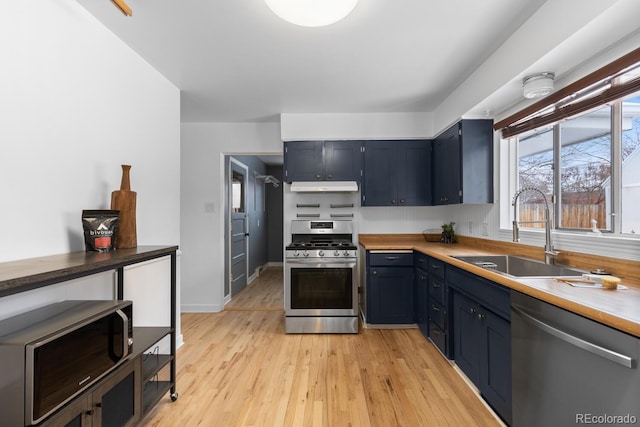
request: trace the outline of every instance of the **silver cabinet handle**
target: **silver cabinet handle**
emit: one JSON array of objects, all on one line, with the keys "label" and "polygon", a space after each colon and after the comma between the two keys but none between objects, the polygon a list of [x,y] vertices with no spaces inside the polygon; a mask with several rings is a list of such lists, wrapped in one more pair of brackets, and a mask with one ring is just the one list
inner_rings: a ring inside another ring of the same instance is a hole
[{"label": "silver cabinet handle", "polygon": [[547,324],[518,308],[512,306],[511,309],[529,323],[543,331],[570,344],[599,356],[619,364],[628,368],[633,368],[633,359],[630,357],[574,336],[561,330]]},{"label": "silver cabinet handle", "polygon": [[390,261],[397,260],[401,257],[395,256],[386,256],[385,259]]}]

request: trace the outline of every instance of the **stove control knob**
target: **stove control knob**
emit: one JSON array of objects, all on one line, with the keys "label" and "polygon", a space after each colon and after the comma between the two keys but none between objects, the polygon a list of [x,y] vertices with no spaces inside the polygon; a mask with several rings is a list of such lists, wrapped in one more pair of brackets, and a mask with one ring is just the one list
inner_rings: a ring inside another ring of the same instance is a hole
[{"label": "stove control knob", "polygon": [[304,250],[303,255],[304,257],[308,257],[309,256],[309,252],[308,250]]},{"label": "stove control knob", "polygon": [[299,256],[299,252],[298,250],[294,250],[293,252],[293,256],[295,257]]},{"label": "stove control knob", "polygon": [[350,255],[348,250],[345,250],[344,252],[344,256],[349,256]]},{"label": "stove control knob", "polygon": [[336,257],[338,257],[340,254],[341,253],[337,250],[335,250],[334,255]]},{"label": "stove control knob", "polygon": [[321,249],[318,253],[319,256],[322,257],[325,255],[323,251]]}]

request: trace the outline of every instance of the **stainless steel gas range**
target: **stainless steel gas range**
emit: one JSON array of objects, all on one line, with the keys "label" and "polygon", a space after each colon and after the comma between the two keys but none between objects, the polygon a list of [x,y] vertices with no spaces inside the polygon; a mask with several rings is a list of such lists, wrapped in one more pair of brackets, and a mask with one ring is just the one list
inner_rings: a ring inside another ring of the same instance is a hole
[{"label": "stainless steel gas range", "polygon": [[291,243],[286,247],[285,262],[285,329],[287,333],[358,333],[358,264],[357,247],[353,242],[353,223],[349,220],[293,220],[291,224]]}]

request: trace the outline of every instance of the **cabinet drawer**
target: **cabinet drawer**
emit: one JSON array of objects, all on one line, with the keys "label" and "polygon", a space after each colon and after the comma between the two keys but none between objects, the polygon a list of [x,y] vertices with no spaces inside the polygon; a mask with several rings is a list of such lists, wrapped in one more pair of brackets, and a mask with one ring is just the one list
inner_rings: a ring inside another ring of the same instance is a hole
[{"label": "cabinet drawer", "polygon": [[414,265],[415,267],[420,269],[425,272],[428,272],[428,267],[429,257],[426,255],[419,252],[415,252],[414,259]]},{"label": "cabinet drawer", "polygon": [[446,278],[445,277],[445,263],[442,261],[434,258],[430,258],[429,260],[428,267],[428,272],[442,279]]},{"label": "cabinet drawer", "polygon": [[441,304],[445,304],[445,294],[446,290],[444,281],[443,281],[438,278],[431,275],[429,283],[429,294],[431,298],[435,300]]},{"label": "cabinet drawer", "polygon": [[476,275],[454,267],[451,267],[447,272],[449,286],[457,289],[463,293],[471,297],[481,304],[508,320],[510,319],[510,291],[505,287]]},{"label": "cabinet drawer", "polygon": [[429,313],[430,319],[432,319],[441,329],[446,330],[446,309],[441,305],[434,302],[431,302],[429,306]]},{"label": "cabinet drawer", "polygon": [[447,353],[446,349],[447,347],[446,343],[447,339],[446,333],[434,323],[430,321],[429,336],[430,340],[439,348],[442,353],[446,355]]},{"label": "cabinet drawer", "polygon": [[369,253],[369,266],[413,266],[413,256],[412,252],[387,252],[383,253]]}]

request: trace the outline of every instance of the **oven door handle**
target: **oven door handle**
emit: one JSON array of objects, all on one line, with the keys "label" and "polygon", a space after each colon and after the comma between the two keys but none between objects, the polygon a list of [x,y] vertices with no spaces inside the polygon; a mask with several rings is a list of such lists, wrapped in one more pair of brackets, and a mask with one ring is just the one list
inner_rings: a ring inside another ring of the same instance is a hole
[{"label": "oven door handle", "polygon": [[352,268],[356,266],[357,261],[354,259],[337,259],[329,261],[327,260],[301,259],[297,259],[293,260],[286,260],[286,264],[291,268],[295,268],[295,266],[304,266],[308,267],[312,265],[317,265],[317,268],[332,268],[336,267],[341,268]]}]

